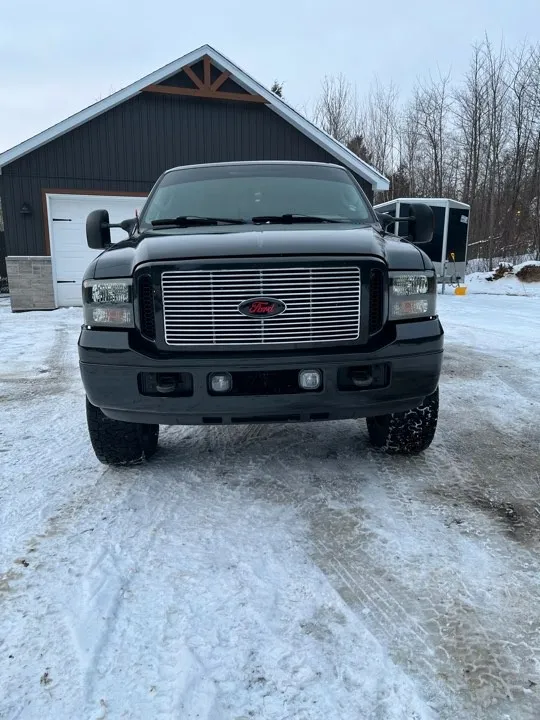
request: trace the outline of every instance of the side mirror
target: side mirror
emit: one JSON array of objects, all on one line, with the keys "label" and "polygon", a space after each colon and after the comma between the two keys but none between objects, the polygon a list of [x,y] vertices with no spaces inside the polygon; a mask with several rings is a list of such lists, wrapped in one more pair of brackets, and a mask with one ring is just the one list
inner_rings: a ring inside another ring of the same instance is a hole
[{"label": "side mirror", "polygon": [[432,209],[427,204],[419,203],[410,205],[409,228],[409,239],[414,245],[428,244],[432,242],[434,230],[434,215]]},{"label": "side mirror", "polygon": [[117,224],[110,223],[108,211],[104,210],[94,210],[87,216],[86,227],[87,243],[90,248],[99,250],[104,248],[111,244],[111,239],[110,228],[120,228],[126,231],[130,236],[138,223],[138,217],[125,220]]},{"label": "side mirror", "polygon": [[396,218],[386,213],[375,211],[378,219],[384,231],[390,226],[396,222]]},{"label": "side mirror", "polygon": [[88,216],[86,222],[86,229],[87,243],[89,248],[97,250],[101,250],[111,244],[111,239],[109,217],[108,211],[104,210],[94,210]]},{"label": "side mirror", "polygon": [[[127,232],[130,237],[134,231],[138,226],[138,217],[128,219],[124,220],[118,226]],[[110,227],[114,227],[112,224]]]}]

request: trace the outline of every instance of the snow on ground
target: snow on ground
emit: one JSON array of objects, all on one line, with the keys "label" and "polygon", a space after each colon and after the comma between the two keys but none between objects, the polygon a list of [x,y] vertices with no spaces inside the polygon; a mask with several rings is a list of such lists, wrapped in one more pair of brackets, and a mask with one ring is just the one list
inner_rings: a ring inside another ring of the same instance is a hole
[{"label": "snow on ground", "polygon": [[540,700],[540,477],[538,420],[540,407],[540,316],[537,298],[475,296],[439,298],[447,336],[440,427],[434,446],[421,458],[388,458],[369,449],[363,424],[348,422],[294,426],[162,428],[161,450],[152,462],[133,468],[109,469],[96,462],[87,439],[76,353],[79,309],[12,315],[4,298],[0,304],[0,718],[53,720],[115,720],[119,718],[202,720],[323,720],[537,720]]},{"label": "snow on ground", "polygon": [[540,282],[524,282],[515,275],[526,266],[531,267],[533,266],[540,267],[540,261],[528,261],[513,267],[513,272],[501,278],[494,280],[490,279],[494,273],[490,272],[475,272],[470,274],[465,277],[465,283],[468,293],[479,294],[502,295],[510,295],[534,297],[540,298]]}]

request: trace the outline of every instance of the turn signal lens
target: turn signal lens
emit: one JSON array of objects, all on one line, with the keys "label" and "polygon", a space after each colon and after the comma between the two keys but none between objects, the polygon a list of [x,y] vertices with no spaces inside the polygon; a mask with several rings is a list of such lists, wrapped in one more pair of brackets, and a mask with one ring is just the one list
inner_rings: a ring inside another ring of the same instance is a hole
[{"label": "turn signal lens", "polygon": [[105,325],[129,327],[133,325],[133,313],[131,308],[127,307],[120,308],[110,307],[93,307],[91,311],[92,319],[92,324],[97,325]]}]

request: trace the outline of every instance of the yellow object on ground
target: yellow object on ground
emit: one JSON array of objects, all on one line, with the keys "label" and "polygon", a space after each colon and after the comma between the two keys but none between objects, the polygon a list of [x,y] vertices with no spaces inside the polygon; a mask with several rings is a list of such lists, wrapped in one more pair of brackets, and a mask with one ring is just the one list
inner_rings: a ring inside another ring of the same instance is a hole
[{"label": "yellow object on ground", "polygon": [[456,287],[454,292],[455,292],[456,295],[462,295],[460,296],[466,295],[467,291],[467,287],[465,286],[458,286],[460,287]]}]

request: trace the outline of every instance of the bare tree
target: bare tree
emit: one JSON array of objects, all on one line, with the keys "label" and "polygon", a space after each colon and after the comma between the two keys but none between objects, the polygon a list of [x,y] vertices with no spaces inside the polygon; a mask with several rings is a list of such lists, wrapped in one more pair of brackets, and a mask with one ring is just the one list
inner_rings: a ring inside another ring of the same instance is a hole
[{"label": "bare tree", "polygon": [[[398,148],[399,166],[407,171],[408,177],[408,196],[414,196],[421,192],[419,188],[419,175],[418,168],[421,162],[420,146],[421,142],[418,119],[414,105],[409,105],[401,114],[399,118],[398,131]],[[392,188],[392,197],[397,197],[404,195],[398,191],[398,188]]]},{"label": "bare tree", "polygon": [[540,259],[540,44],[532,50],[530,59],[531,73],[531,101],[534,106],[530,149],[528,167],[528,176],[525,194],[525,204],[528,210],[528,228],[530,235],[530,245],[536,259]]},{"label": "bare tree", "polygon": [[462,195],[463,202],[473,203],[478,186],[483,139],[485,135],[487,120],[487,87],[485,73],[486,64],[482,46],[477,45],[473,47],[473,55],[462,86],[454,91],[454,120],[463,156]]},{"label": "bare tree", "polygon": [[447,119],[451,108],[451,100],[449,90],[450,77],[440,75],[436,80],[430,76],[429,81],[417,83],[413,101],[424,152],[429,159],[432,193],[436,197],[442,197],[445,184],[445,154],[448,137]]},{"label": "bare tree", "polygon": [[396,165],[396,142],[398,123],[398,88],[392,83],[385,87],[376,79],[371,85],[367,97],[360,107],[355,118],[356,133],[364,138],[374,165],[383,173],[391,174]]},{"label": "bare tree", "polygon": [[340,142],[347,143],[354,134],[357,111],[356,95],[347,79],[341,74],[335,77],[327,76],[323,79],[321,93],[316,103],[314,115],[315,122],[325,131]]},{"label": "bare tree", "polygon": [[508,86],[506,74],[507,68],[507,55],[503,46],[496,53],[490,42],[485,40],[485,51],[488,76],[487,80],[488,100],[487,131],[488,130],[484,184],[488,203],[488,208],[486,224],[487,236],[489,240],[488,247],[488,256],[491,268],[497,239],[500,235],[496,233],[499,219],[502,178],[503,161],[502,157],[508,130],[507,120],[508,102]]}]

